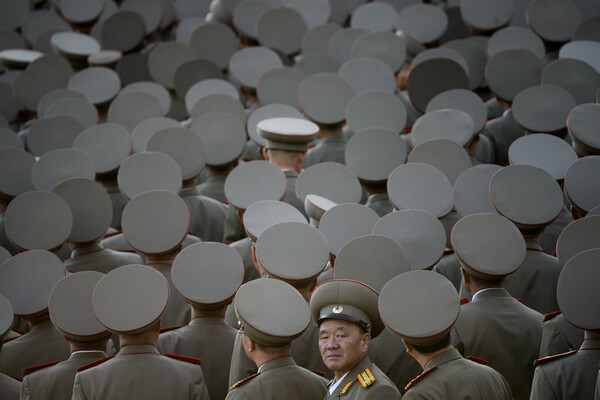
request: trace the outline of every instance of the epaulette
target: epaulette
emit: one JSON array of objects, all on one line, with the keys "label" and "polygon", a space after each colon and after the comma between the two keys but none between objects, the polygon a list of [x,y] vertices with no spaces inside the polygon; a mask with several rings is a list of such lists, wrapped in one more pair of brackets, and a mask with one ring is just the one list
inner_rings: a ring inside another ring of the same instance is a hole
[{"label": "epaulette", "polygon": [[341,390],[339,394],[341,395],[345,395],[356,380],[351,380],[353,381],[348,382]]},{"label": "epaulette", "polygon": [[542,322],[546,322],[551,320],[555,317],[561,314],[561,310],[546,314],[545,314],[542,320]]},{"label": "epaulette", "polygon": [[11,332],[12,331],[20,335],[23,335],[28,332],[14,328],[11,328]]},{"label": "epaulette", "polygon": [[454,250],[452,249],[445,249],[443,253],[443,255],[447,255],[455,253],[454,252]]},{"label": "epaulette", "polygon": [[313,370],[309,370],[312,372],[322,377],[326,377],[327,374],[321,371]]},{"label": "epaulette", "polygon": [[252,375],[251,375],[237,382],[228,389],[231,390],[232,390],[238,387],[256,377],[261,373],[257,373]]},{"label": "epaulette", "polygon": [[85,365],[76,369],[78,370],[76,371],[81,372],[101,364],[110,359],[114,357],[115,356],[111,356],[104,358]]},{"label": "epaulette", "polygon": [[107,238],[123,233],[123,231],[121,230],[117,230],[119,231],[112,232],[104,235],[103,238]]},{"label": "epaulette", "polygon": [[23,376],[25,376],[31,373],[54,365],[59,363],[61,361],[54,361],[56,362],[52,362],[44,364],[23,368],[22,371]]},{"label": "epaulette", "polygon": [[161,334],[167,332],[181,328],[188,325],[183,325],[179,326],[175,326],[162,328],[160,331]]},{"label": "epaulette", "polygon": [[165,353],[164,356],[181,361],[187,362],[192,364],[199,365],[201,364],[201,360],[197,358],[190,357],[173,354],[167,353]]},{"label": "epaulette", "polygon": [[469,303],[469,299],[465,297],[466,298],[461,298],[460,300],[460,304],[461,306],[465,304]]},{"label": "epaulette", "polygon": [[528,304],[521,299],[517,299],[519,302],[528,308],[531,308]]},{"label": "epaulette", "polygon": [[3,339],[2,343],[5,344],[11,341],[19,338],[24,335],[19,335],[21,336],[17,336],[9,338]]},{"label": "epaulette", "polygon": [[20,382],[22,382],[22,378],[17,377],[6,373],[4,371],[0,370],[0,375],[2,375],[2,374],[16,380]]},{"label": "epaulette", "polygon": [[567,356],[578,352],[578,350],[573,350],[568,352],[567,352],[538,359],[534,361],[534,365],[543,365],[551,361],[562,358]]},{"label": "epaulette", "polygon": [[472,356],[468,356],[464,358],[477,363],[479,364],[486,365],[490,364],[489,363],[489,362],[485,360]]},{"label": "epaulette", "polygon": [[405,391],[409,389],[424,378],[426,376],[432,372],[438,367],[435,366],[431,368],[430,368],[412,380],[406,385],[405,390]]},{"label": "epaulette", "polygon": [[366,368],[364,371],[357,375],[357,377],[363,388],[367,388],[371,385],[376,381],[376,379],[369,368]]}]

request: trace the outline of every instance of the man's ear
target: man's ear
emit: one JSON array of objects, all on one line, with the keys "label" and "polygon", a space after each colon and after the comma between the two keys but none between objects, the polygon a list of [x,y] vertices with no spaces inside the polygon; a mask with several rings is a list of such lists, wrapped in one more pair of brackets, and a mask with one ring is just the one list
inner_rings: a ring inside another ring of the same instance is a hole
[{"label": "man's ear", "polygon": [[261,155],[263,159],[263,160],[268,161],[270,160],[269,153],[268,149],[266,148],[262,148],[261,151]]},{"label": "man's ear", "polygon": [[256,248],[253,243],[251,247],[252,251],[252,257],[254,265],[258,272],[259,272],[260,276],[262,276],[264,275],[264,271],[260,265],[260,264],[257,258],[256,252]]},{"label": "man's ear", "polygon": [[406,350],[407,353],[411,353],[411,352],[413,349],[412,345],[404,340],[403,338],[402,341]]},{"label": "man's ear", "polygon": [[462,278],[463,287],[468,291],[471,292],[471,277],[462,266],[460,269],[460,270]]},{"label": "man's ear", "polygon": [[364,333],[361,338],[361,346],[363,346],[366,352],[367,349],[368,350],[371,338],[371,334],[369,333]]}]

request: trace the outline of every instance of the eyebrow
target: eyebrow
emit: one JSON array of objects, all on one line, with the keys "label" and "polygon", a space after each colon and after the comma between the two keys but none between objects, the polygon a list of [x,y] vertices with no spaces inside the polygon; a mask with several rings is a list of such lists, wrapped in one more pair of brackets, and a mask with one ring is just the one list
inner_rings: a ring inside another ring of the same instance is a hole
[{"label": "eyebrow", "polygon": [[[347,333],[347,331],[348,331],[346,327],[342,325],[338,326],[336,326],[331,329],[334,332],[339,331],[343,331],[341,332]],[[322,334],[328,332],[328,331],[321,329],[319,332],[319,334]]]}]

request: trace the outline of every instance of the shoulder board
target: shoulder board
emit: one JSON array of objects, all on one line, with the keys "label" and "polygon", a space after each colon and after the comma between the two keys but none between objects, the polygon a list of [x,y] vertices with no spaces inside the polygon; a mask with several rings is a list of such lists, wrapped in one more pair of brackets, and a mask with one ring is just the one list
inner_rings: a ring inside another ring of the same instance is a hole
[{"label": "shoulder board", "polygon": [[54,361],[56,362],[52,362],[35,366],[24,368],[22,370],[23,376],[25,376],[33,372],[52,366],[59,363],[61,361]]},{"label": "shoulder board", "polygon": [[261,373],[257,373],[252,375],[251,375],[237,382],[228,389],[231,390],[232,390],[251,380],[260,374]]},{"label": "shoulder board", "polygon": [[406,385],[405,390],[407,390],[409,389],[424,378],[426,376],[432,372],[438,367],[435,366],[431,368],[430,368],[412,380]]},{"label": "shoulder board", "polygon": [[26,331],[21,330],[13,328],[11,328],[11,332],[12,331],[20,335],[22,335],[26,333]]},{"label": "shoulder board", "polygon": [[454,252],[454,250],[452,249],[445,249],[443,253],[443,255],[447,255],[455,253]]},{"label": "shoulder board", "polygon": [[85,365],[76,369],[78,370],[76,371],[81,372],[101,364],[110,359],[114,357],[115,356],[111,356],[93,362]]},{"label": "shoulder board", "polygon": [[356,380],[351,380],[353,381],[348,382],[342,389],[339,394],[341,395],[345,395],[348,391],[355,381]]},{"label": "shoulder board", "polygon": [[546,314],[545,314],[542,320],[542,322],[550,321],[552,319],[557,316],[561,314],[561,310]]},{"label": "shoulder board", "polygon": [[309,370],[312,372],[317,375],[322,377],[326,377],[326,373],[325,373],[321,371],[313,370]]},{"label": "shoulder board", "polygon": [[568,352],[567,352],[538,359],[534,361],[534,365],[543,365],[551,361],[559,359],[570,355],[578,352],[578,350],[573,350]]},{"label": "shoulder board", "polygon": [[466,298],[461,298],[460,301],[460,305],[463,305],[469,303],[469,299],[465,297]]},{"label": "shoulder board", "polygon": [[369,368],[366,368],[364,371],[357,375],[357,377],[363,388],[367,388],[371,385],[376,381],[376,379]]},{"label": "shoulder board", "polygon": [[180,326],[175,326],[163,328],[160,331],[160,333],[163,333],[178,329],[188,325],[182,325]]},{"label": "shoulder board", "polygon": [[10,337],[12,338],[7,338],[2,340],[2,343],[5,344],[9,342],[19,338],[24,335],[19,335],[21,336]]},{"label": "shoulder board", "polygon": [[489,363],[488,361],[472,356],[467,356],[465,358],[476,363],[484,365],[488,365]]},{"label": "shoulder board", "polygon": [[187,362],[192,364],[199,365],[201,364],[201,360],[197,358],[183,356],[174,354],[166,353],[165,352],[164,356],[181,361]]},{"label": "shoulder board", "polygon": [[531,308],[528,304],[521,299],[517,299],[520,303],[529,308]]},{"label": "shoulder board", "polygon": [[317,146],[314,144],[309,144],[308,147],[308,149],[312,149],[313,148]]},{"label": "shoulder board", "polygon": [[22,382],[22,378],[11,375],[6,373],[1,370],[0,371],[0,375],[4,375],[16,380],[20,382]]},{"label": "shoulder board", "polygon": [[120,230],[106,234],[102,237],[107,238],[120,234],[121,234],[124,232],[121,230]]}]

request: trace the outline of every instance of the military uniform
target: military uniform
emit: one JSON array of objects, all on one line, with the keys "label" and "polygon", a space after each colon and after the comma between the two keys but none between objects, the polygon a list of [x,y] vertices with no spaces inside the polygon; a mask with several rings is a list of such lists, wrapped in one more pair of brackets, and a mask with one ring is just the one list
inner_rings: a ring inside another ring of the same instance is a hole
[{"label": "military uniform", "polygon": [[229,205],[226,211],[226,214],[224,222],[223,235],[222,242],[228,244],[244,239],[246,235],[243,224],[238,217],[236,209],[233,206]]},{"label": "military uniform", "polygon": [[224,189],[225,181],[228,175],[218,174],[215,174],[208,176],[206,180],[196,187],[196,191],[203,196],[209,197],[226,204],[227,200],[224,193]]},{"label": "military uniform", "polygon": [[329,136],[322,139],[319,142],[316,146],[307,151],[302,167],[307,168],[315,164],[328,161],[337,162],[341,164],[345,164],[345,159],[346,139],[342,135],[338,136]]},{"label": "military uniform", "polygon": [[[14,310],[10,301],[4,296],[0,294],[0,355],[2,350],[1,346],[2,342],[8,335],[11,331],[11,326],[14,319]],[[18,380],[4,373],[0,369],[0,395],[3,399],[14,400],[19,399],[19,396],[21,384]]]},{"label": "military uniform", "polygon": [[484,135],[490,140],[493,150],[495,163],[501,165],[505,165],[509,164],[508,154],[508,150],[511,144],[517,139],[525,135],[525,130],[517,124],[512,114],[512,110],[507,110],[500,117],[488,121],[482,133]]},{"label": "military uniform", "polygon": [[21,386],[21,382],[5,374],[0,371],[0,395],[2,399],[11,400],[18,400],[20,395]]},{"label": "military uniform", "polygon": [[65,261],[65,267],[69,272],[90,271],[95,271],[107,273],[116,268],[124,265],[133,264],[140,264],[144,262],[143,258],[139,255],[134,253],[118,251],[110,249],[105,249],[98,241],[91,244],[82,246],[73,250],[69,259]]},{"label": "military uniform", "polygon": [[262,365],[259,372],[237,383],[231,387],[226,399],[275,399],[283,397],[287,399],[320,399],[325,395],[326,391],[325,387],[326,383],[325,379],[314,373],[297,365],[292,357],[282,357],[268,362]]},{"label": "military uniform", "polygon": [[541,358],[568,352],[578,349],[582,345],[584,338],[584,334],[583,330],[575,327],[566,321],[563,315],[559,312],[546,314],[543,319],[543,326],[542,337],[539,356]]},{"label": "military uniform", "polygon": [[171,271],[172,267],[171,264],[155,263],[151,263],[149,266],[160,272],[168,280],[170,288],[169,301],[166,310],[162,318],[162,325],[165,327],[172,327],[179,326],[189,323],[191,316],[189,306],[181,296],[177,292],[173,284],[171,276]]},{"label": "military uniform", "polygon": [[186,204],[190,212],[190,223],[189,232],[198,236],[206,241],[214,241],[218,242],[222,241],[224,232],[223,231],[227,207],[226,205],[218,201],[198,194],[195,188],[183,188],[179,194]]},{"label": "military uniform", "polygon": [[109,194],[113,208],[113,217],[110,226],[117,230],[121,230],[121,218],[123,210],[127,202],[127,200],[120,191],[118,185],[112,186],[107,186],[105,191]]},{"label": "military uniform", "polygon": [[298,176],[298,172],[291,170],[283,170],[286,178],[287,185],[285,194],[282,200],[287,203],[290,204],[300,211],[300,212],[306,216],[303,203],[298,198],[296,194],[296,183]]},{"label": "military uniform", "polygon": [[102,398],[107,399],[156,398],[180,398],[209,399],[199,360],[191,360],[187,361],[162,355],[152,345],[130,345],[122,348],[116,356],[94,366],[80,368],[75,378],[72,399],[77,400]]},{"label": "military uniform", "polygon": [[395,210],[389,199],[386,193],[375,193],[368,196],[367,201],[365,205],[370,208],[377,212],[377,214],[381,217]]},{"label": "military uniform", "polygon": [[21,399],[50,399],[63,400],[71,399],[73,392],[73,385],[77,369],[86,365],[105,358],[106,354],[101,351],[80,351],[72,353],[70,357],[64,361],[25,369],[25,374],[21,389]]},{"label": "military uniform", "polygon": [[235,241],[229,245],[236,250],[241,255],[244,266],[244,281],[249,281],[261,277],[254,263],[252,256],[252,243],[248,237]]},{"label": "military uniform", "polygon": [[448,279],[454,286],[458,293],[461,289],[462,283],[462,277],[460,271],[460,263],[453,250],[449,249],[444,252],[444,254],[438,263],[433,267],[433,271],[438,273],[442,275]]}]

